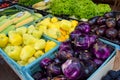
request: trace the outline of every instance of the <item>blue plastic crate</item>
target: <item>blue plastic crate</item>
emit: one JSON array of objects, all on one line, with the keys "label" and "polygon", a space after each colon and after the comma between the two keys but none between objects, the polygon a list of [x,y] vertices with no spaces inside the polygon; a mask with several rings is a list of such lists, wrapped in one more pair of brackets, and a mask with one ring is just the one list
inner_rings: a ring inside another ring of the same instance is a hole
[{"label": "blue plastic crate", "polygon": [[[23,69],[25,72],[26,80],[35,80],[32,78],[32,74],[37,71],[41,70],[39,64],[39,63],[41,60],[40,60],[37,62],[35,62],[35,65],[27,67]],[[107,63],[108,63],[110,59],[114,56],[116,52],[115,52],[116,50],[116,46],[112,44],[108,43],[104,40],[99,39],[101,40],[101,41],[108,45],[109,45],[114,48],[113,52],[111,54],[99,68],[87,79],[89,80],[93,80],[91,79],[94,75],[95,74]],[[47,55],[44,57],[54,58],[54,54],[50,55],[52,56]]]},{"label": "blue plastic crate", "polygon": [[[92,80],[93,77],[98,73],[99,73],[100,70],[113,58],[116,53],[116,49],[117,51],[119,49],[120,51],[120,46],[119,46],[116,44],[110,42],[106,40],[100,39],[100,40],[109,45],[113,46],[115,49],[113,52],[103,64],[90,76],[87,80]],[[99,80],[99,79],[98,78],[98,80]]]},{"label": "blue plastic crate", "polygon": [[0,50],[0,55],[2,55],[2,56],[5,60],[12,68],[12,70],[13,68],[15,72],[19,74],[17,75],[20,76],[24,79],[21,80],[26,80],[26,78],[24,78],[24,73],[26,72],[22,70],[25,68],[29,68],[30,66],[34,66],[36,62],[37,62],[42,59],[46,56],[50,55],[51,56],[53,52],[57,50],[60,44],[61,43],[51,38],[43,36],[44,39],[47,40],[54,41],[57,45],[52,49],[47,52],[43,55],[38,58],[31,63],[25,66],[21,66],[11,58],[1,49]]}]

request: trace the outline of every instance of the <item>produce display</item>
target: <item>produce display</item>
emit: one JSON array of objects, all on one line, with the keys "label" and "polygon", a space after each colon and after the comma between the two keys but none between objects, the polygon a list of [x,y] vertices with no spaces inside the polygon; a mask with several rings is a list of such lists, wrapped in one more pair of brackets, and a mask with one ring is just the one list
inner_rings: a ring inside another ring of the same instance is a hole
[{"label": "produce display", "polygon": [[[86,80],[99,68],[103,64],[107,63],[110,59],[115,53],[116,48],[120,47],[120,12],[109,12],[112,10],[108,4],[96,4],[91,0],[19,0],[18,4],[21,4],[26,6],[33,7],[28,9],[27,7],[23,8],[22,5],[19,9],[15,6],[8,8],[2,10],[4,11],[0,11],[0,48],[1,53],[0,54],[4,54],[10,61],[10,65],[15,65],[15,69],[17,70],[19,66],[22,67],[19,72],[23,74],[27,80],[32,80],[26,78],[33,78],[33,80]],[[111,70],[104,76],[103,76],[102,80],[120,80],[120,71],[115,71]],[[42,10],[45,11],[56,16],[46,15],[44,16],[38,12]],[[113,42],[117,44],[115,46],[108,43],[104,42],[106,40]],[[5,4],[5,6],[0,4],[0,8],[4,8],[10,5]],[[69,19],[63,17],[63,16],[70,17]],[[39,9],[35,10],[31,8]],[[49,55],[46,53],[51,53]],[[16,65],[16,63],[20,65]],[[54,17],[59,16],[61,17]],[[76,20],[79,19],[79,21]],[[55,47],[55,52],[54,50]]]},{"label": "produce display", "polygon": [[32,25],[31,24],[28,28],[24,27],[16,28],[18,29],[9,31],[7,35],[3,33],[0,34],[0,48],[2,48],[8,56],[14,60],[19,64],[22,66],[24,66],[32,62],[38,58],[43,55],[50,50],[56,46],[56,43],[54,41],[46,40],[46,39],[42,37],[43,32],[41,29],[41,31],[37,29]]},{"label": "produce display", "polygon": [[85,80],[101,65],[111,54],[113,50],[114,49],[110,46],[105,44],[101,41],[99,40],[97,35],[91,34],[90,33],[90,25],[87,23],[86,23],[82,22],[84,23],[79,23],[79,24],[75,29],[70,35],[70,39],[64,42],[62,42],[58,50],[54,59],[49,58],[45,58],[38,63],[40,66],[42,70],[37,72],[33,73],[32,78],[33,76],[34,80],[49,80],[47,79],[54,80]]},{"label": "produce display", "polygon": [[104,38],[108,39],[113,42],[120,44],[120,13],[115,12],[117,13],[113,12],[109,12],[107,13],[102,16],[96,16],[90,19],[88,20],[90,21],[88,21],[92,28],[91,30],[92,32],[97,34],[98,36],[102,36]]},{"label": "produce display", "polygon": [[95,16],[99,15],[103,15],[106,11],[107,12],[111,11],[111,9],[109,5],[107,4],[96,4],[91,0],[65,0],[67,1],[63,0],[49,0],[49,2],[41,1],[33,5],[32,7],[36,9],[43,10],[44,10],[53,14],[56,15],[62,16],[65,15],[69,17],[71,17],[79,19],[84,18],[88,19]]},{"label": "produce display", "polygon": [[120,80],[120,70],[117,71],[111,70],[109,71],[108,72],[102,79],[103,80]]},{"label": "produce display", "polygon": [[65,41],[65,40],[69,39],[69,34],[74,30],[78,23],[79,22],[75,20],[71,20],[71,21],[63,19],[64,20],[60,20],[56,17],[52,17],[52,18],[49,17],[44,19],[43,20],[38,22],[35,26],[39,28],[41,30],[43,30],[44,34],[45,34],[52,38],[56,39],[61,42]]},{"label": "produce display", "polygon": [[18,27],[20,27],[24,25],[34,21],[37,20],[42,17],[42,15],[37,13],[31,14],[30,12],[26,11],[21,11],[12,15],[6,16],[4,13],[4,15],[0,17],[0,22],[1,20],[0,25],[0,33],[6,33],[10,30],[12,30]]}]

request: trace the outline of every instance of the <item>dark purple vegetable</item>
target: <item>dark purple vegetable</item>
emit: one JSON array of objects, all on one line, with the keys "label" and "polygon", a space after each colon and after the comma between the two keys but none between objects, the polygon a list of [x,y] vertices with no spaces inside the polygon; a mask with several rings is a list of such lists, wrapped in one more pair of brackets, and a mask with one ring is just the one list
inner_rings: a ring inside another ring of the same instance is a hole
[{"label": "dark purple vegetable", "polygon": [[90,41],[90,36],[86,35],[83,35],[75,39],[74,43],[73,44],[77,47],[84,50],[89,48],[91,44]]},{"label": "dark purple vegetable", "polygon": [[105,24],[106,18],[102,17],[99,17],[97,21],[97,24],[100,25],[104,25]]},{"label": "dark purple vegetable", "polygon": [[84,33],[89,33],[90,31],[90,25],[87,23],[82,23],[78,25],[75,30],[79,30]]},{"label": "dark purple vegetable", "polygon": [[100,16],[96,16],[94,17],[89,19],[88,22],[90,25],[96,24],[98,19]]},{"label": "dark purple vegetable", "polygon": [[85,61],[92,59],[92,54],[90,52],[86,51],[85,52],[81,52],[80,56],[79,54],[79,59],[82,61],[86,60]]},{"label": "dark purple vegetable", "polygon": [[84,76],[84,68],[82,63],[80,63],[80,61],[76,58],[72,58],[68,59],[63,65],[62,63],[62,69],[63,73],[68,79],[72,80],[76,80]]},{"label": "dark purple vegetable", "polygon": [[96,31],[99,27],[99,25],[92,25],[91,28],[91,32],[95,33]]},{"label": "dark purple vegetable", "polygon": [[53,63],[51,64],[49,64],[47,68],[47,70],[49,73],[50,74],[55,75],[53,76],[59,75],[63,72],[62,71],[60,67],[61,66],[56,65],[58,64]]},{"label": "dark purple vegetable", "polygon": [[70,35],[71,42],[72,41],[76,39],[74,38],[81,36],[83,34],[78,30],[74,30]]},{"label": "dark purple vegetable", "polygon": [[58,51],[57,58],[61,60],[63,62],[72,57],[73,57],[74,52],[73,51],[73,50],[69,48],[64,48],[66,49],[61,49]]},{"label": "dark purple vegetable", "polygon": [[115,27],[116,25],[116,20],[113,18],[108,18],[106,21],[106,25],[111,28],[111,27]]},{"label": "dark purple vegetable", "polygon": [[112,39],[116,38],[118,31],[114,28],[110,28],[106,30],[106,35],[107,37]]},{"label": "dark purple vegetable", "polygon": [[87,76],[87,77],[91,75],[97,68],[96,62],[95,64],[92,60],[87,60],[89,61],[85,61],[85,63],[84,63],[86,67],[85,69],[85,73]]},{"label": "dark purple vegetable", "polygon": [[94,50],[92,50],[94,54],[96,57],[96,58],[105,60],[105,59],[109,57],[111,51],[109,47],[103,43],[99,41],[95,44],[94,43],[93,49]]},{"label": "dark purple vegetable", "polygon": [[108,12],[104,14],[104,17],[108,18],[115,17],[115,13],[113,12]]},{"label": "dark purple vegetable", "polygon": [[98,36],[94,34],[93,34],[91,35],[90,36],[90,42],[92,46],[94,43],[96,43],[96,41],[98,38]]},{"label": "dark purple vegetable", "polygon": [[96,34],[101,36],[105,35],[106,27],[100,27],[96,30]]},{"label": "dark purple vegetable", "polygon": [[59,75],[55,77],[54,76],[53,80],[69,80],[63,75]]},{"label": "dark purple vegetable", "polygon": [[58,65],[62,63],[58,58],[54,58],[54,59],[55,64],[59,64]]},{"label": "dark purple vegetable", "polygon": [[96,66],[99,66],[104,62],[101,60],[96,58],[95,60],[94,58],[94,62],[98,65]]},{"label": "dark purple vegetable", "polygon": [[59,49],[70,48],[71,47],[71,43],[69,39],[68,41],[62,42],[60,45]]},{"label": "dark purple vegetable", "polygon": [[52,63],[52,60],[49,58],[43,58],[45,59],[41,60],[40,65],[42,68],[46,69],[47,66]]},{"label": "dark purple vegetable", "polygon": [[38,71],[36,72],[31,76],[35,79],[33,80],[40,80],[42,77],[42,72],[40,71]]}]

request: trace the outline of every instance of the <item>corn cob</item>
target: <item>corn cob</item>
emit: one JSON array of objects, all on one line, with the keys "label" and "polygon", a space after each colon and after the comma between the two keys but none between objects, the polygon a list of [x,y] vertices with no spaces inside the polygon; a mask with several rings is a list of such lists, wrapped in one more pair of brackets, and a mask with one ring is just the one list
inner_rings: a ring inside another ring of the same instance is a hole
[{"label": "corn cob", "polygon": [[7,21],[7,22],[0,26],[0,33],[2,31],[12,24],[14,23],[10,20]]},{"label": "corn cob", "polygon": [[5,19],[0,22],[0,26],[1,26],[8,21],[9,21],[9,19]]},{"label": "corn cob", "polygon": [[33,21],[35,19],[32,17],[30,17],[20,22],[15,25],[16,28],[24,25],[29,23]]},{"label": "corn cob", "polygon": [[21,22],[21,21],[26,19],[27,18],[31,16],[32,15],[28,12],[26,11],[20,14],[24,14],[19,16],[19,14],[14,18],[12,20],[14,24]]},{"label": "corn cob", "polygon": [[9,19],[12,19],[16,17],[17,15],[17,14],[21,13],[19,12],[15,14],[14,14],[9,17]]},{"label": "corn cob", "polygon": [[14,30],[15,28],[15,26],[13,25],[9,25],[11,26],[7,26],[9,27],[7,28],[0,33],[3,33],[7,34],[10,30]]}]

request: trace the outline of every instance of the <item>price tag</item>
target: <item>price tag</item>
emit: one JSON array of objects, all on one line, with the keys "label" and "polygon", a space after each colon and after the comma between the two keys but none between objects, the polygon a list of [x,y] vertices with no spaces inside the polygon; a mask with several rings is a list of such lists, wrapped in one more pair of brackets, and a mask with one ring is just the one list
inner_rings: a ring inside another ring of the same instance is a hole
[{"label": "price tag", "polygon": [[24,15],[26,13],[22,12],[19,12],[16,16],[16,17],[20,17]]}]

